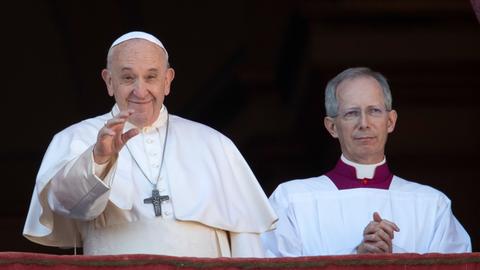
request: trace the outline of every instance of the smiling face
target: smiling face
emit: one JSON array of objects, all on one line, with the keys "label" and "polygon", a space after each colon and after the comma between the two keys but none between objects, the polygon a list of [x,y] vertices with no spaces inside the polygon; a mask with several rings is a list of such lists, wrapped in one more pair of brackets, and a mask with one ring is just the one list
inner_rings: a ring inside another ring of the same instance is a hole
[{"label": "smiling face", "polygon": [[119,44],[114,47],[109,55],[108,63],[108,68],[102,71],[102,76],[106,84],[109,95],[114,96],[118,106],[121,111],[133,108],[134,112],[128,120],[137,127],[143,127],[148,126],[154,123],[158,117],[164,101],[165,96],[169,94],[171,83],[174,77],[174,70],[168,67],[165,51],[155,44],[143,39],[132,39]]},{"label": "smiling face", "polygon": [[325,117],[324,122],[326,128],[333,137],[339,139],[343,155],[351,161],[363,164],[374,164],[382,161],[384,157],[384,151],[387,138],[389,133],[393,131],[396,123],[397,115],[394,110],[386,111],[384,96],[381,86],[374,78],[366,76],[362,76],[340,82],[336,90],[336,95],[338,103],[338,115],[335,117]]}]

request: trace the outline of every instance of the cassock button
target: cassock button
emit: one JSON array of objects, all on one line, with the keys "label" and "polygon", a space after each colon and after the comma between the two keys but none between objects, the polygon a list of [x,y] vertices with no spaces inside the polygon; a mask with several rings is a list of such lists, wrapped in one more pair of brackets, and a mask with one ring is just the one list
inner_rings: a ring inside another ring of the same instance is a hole
[{"label": "cassock button", "polygon": [[365,185],[368,184],[368,179],[365,178],[361,180],[361,183]]}]

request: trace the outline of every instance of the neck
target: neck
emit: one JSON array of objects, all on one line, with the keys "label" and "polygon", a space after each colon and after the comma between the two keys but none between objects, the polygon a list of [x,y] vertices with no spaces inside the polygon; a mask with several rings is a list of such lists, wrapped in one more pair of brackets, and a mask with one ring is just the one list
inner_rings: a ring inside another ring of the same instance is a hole
[{"label": "neck", "polygon": [[330,178],[337,188],[340,190],[358,188],[367,188],[388,189],[393,178],[393,176],[384,159],[383,163],[366,165],[353,162],[349,160],[343,155],[337,163],[333,170],[329,171],[325,175]]},{"label": "neck", "polygon": [[342,154],[341,159],[343,162],[355,168],[357,178],[360,179],[366,178],[371,179],[374,177],[376,167],[377,167],[385,163],[386,161],[385,157],[384,156],[383,160],[377,163],[371,164],[362,164],[354,162],[348,159]]}]

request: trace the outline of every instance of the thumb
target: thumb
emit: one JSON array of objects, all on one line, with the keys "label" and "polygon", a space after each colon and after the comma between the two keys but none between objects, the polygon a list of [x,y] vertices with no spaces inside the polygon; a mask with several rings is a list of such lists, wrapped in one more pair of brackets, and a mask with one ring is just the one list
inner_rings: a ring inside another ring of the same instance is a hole
[{"label": "thumb", "polygon": [[133,128],[129,130],[126,133],[122,134],[122,141],[124,144],[133,137],[139,134],[140,133],[138,129],[137,128]]},{"label": "thumb", "polygon": [[373,220],[376,222],[381,222],[382,220],[382,219],[379,213],[378,212],[374,212],[373,215]]}]

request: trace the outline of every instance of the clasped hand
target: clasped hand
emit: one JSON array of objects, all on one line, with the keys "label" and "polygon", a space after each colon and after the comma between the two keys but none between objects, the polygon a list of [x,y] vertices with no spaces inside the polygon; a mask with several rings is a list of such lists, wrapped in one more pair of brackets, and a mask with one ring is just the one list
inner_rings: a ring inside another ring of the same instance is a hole
[{"label": "clasped hand", "polygon": [[388,220],[381,218],[379,213],[375,212],[373,215],[373,220],[365,228],[363,234],[363,239],[361,244],[357,248],[357,253],[361,254],[366,253],[392,253],[392,243],[394,236],[394,232],[399,232],[400,230],[396,224]]},{"label": "clasped hand", "polygon": [[107,121],[103,127],[99,131],[97,136],[97,140],[94,147],[93,151],[94,161],[98,164],[104,164],[108,162],[115,156],[116,156],[126,143],[130,139],[140,133],[137,128],[133,128],[124,133],[123,132],[124,126],[128,119],[134,112],[133,110],[125,110],[127,111],[122,111],[111,119]]}]

